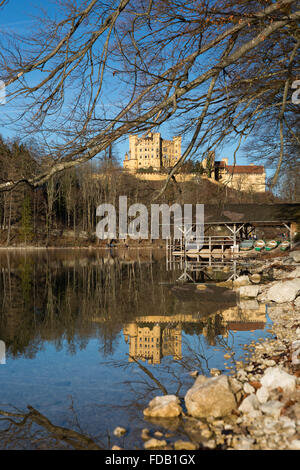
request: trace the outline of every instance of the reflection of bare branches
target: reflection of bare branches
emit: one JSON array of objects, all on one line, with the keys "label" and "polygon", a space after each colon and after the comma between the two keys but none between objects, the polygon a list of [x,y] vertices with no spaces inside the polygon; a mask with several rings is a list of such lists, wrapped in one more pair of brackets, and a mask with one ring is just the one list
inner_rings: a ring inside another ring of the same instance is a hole
[{"label": "reflection of bare branches", "polygon": [[0,439],[4,448],[8,448],[11,444],[15,447],[22,440],[30,440],[31,445],[38,447],[44,442],[49,448],[49,440],[53,441],[53,448],[72,448],[78,450],[103,450],[93,439],[86,435],[64,427],[55,425],[45,416],[29,405],[27,413],[17,412],[11,412],[0,409],[0,421],[5,422],[9,425],[0,431]]},{"label": "reflection of bare branches", "polygon": [[79,420],[78,415],[75,409],[73,397],[72,396],[68,397],[70,398],[71,403],[69,407],[70,410],[72,414],[73,418],[71,425],[75,425],[78,430],[79,428],[80,433],[83,434],[84,434],[84,432],[80,424]]},{"label": "reflection of bare branches", "polygon": [[[234,344],[234,338],[235,340],[233,333],[229,329],[228,333],[228,337],[227,338],[223,336],[217,337],[217,342],[219,346],[223,348],[228,352],[232,353],[233,352]],[[231,346],[230,343],[230,339],[231,341]]]},{"label": "reflection of bare branches", "polygon": [[197,338],[198,340],[198,345],[193,344],[191,345],[189,340],[184,340],[186,351],[185,357],[182,359],[181,363],[183,368],[188,371],[191,372],[193,369],[200,370],[203,375],[205,375],[209,369],[209,361],[210,357],[207,357],[207,352],[205,349],[201,336]]},{"label": "reflection of bare branches", "polygon": [[157,386],[158,384],[158,386],[163,393],[164,395],[168,395],[168,392],[166,388],[162,385],[160,381],[158,381],[150,371],[136,360],[133,356],[129,356],[138,366],[150,379],[154,381]]}]

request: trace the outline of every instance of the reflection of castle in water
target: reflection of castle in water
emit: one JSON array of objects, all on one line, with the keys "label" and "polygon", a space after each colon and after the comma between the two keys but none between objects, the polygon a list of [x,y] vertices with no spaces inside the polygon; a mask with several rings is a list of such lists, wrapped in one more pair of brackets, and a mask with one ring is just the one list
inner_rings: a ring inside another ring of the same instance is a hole
[{"label": "reflection of castle in water", "polygon": [[213,315],[208,318],[199,318],[190,314],[166,316],[157,315],[137,317],[136,322],[131,322],[125,325],[123,331],[126,343],[129,343],[129,362],[136,360],[148,361],[149,364],[159,364],[164,356],[173,356],[174,361],[182,359],[182,332],[185,331],[191,334],[202,334],[210,345],[215,345],[215,338],[217,335],[228,336],[229,331],[250,331],[259,329],[263,330],[266,323],[266,312],[264,304],[259,304],[256,300],[243,301],[237,306],[218,311]]},{"label": "reflection of castle in water", "polygon": [[[182,350],[182,328],[181,323],[174,324],[174,318],[171,326],[168,321],[166,322],[164,317],[154,317],[153,322],[151,317],[141,317],[136,322],[127,324],[123,329],[126,343],[129,339],[129,361],[131,362],[135,359],[146,360],[150,363],[155,364],[159,364],[164,356],[173,356],[174,360],[180,360],[182,357],[181,348]],[[146,321],[149,325],[145,326]]]}]

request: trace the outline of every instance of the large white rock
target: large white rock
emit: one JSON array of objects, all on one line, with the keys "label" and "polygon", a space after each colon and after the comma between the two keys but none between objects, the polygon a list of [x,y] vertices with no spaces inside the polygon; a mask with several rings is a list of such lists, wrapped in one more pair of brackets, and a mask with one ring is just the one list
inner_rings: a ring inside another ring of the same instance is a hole
[{"label": "large white rock", "polygon": [[292,271],[287,271],[284,269],[274,269],[273,271],[273,275],[274,279],[279,280],[287,278],[299,278],[300,276],[300,266],[296,266]]},{"label": "large white rock", "polygon": [[282,281],[274,283],[271,288],[267,292],[266,297],[268,301],[273,301],[279,303],[290,302],[294,301],[297,296],[299,295],[300,291],[300,277],[295,279],[286,281]]},{"label": "large white rock", "polygon": [[257,390],[256,394],[258,401],[262,404],[267,402],[269,398],[270,393],[269,392],[268,388],[262,386]]},{"label": "large white rock", "polygon": [[245,382],[243,386],[243,389],[246,394],[251,394],[255,392],[254,386],[253,388],[248,382]]},{"label": "large white rock", "polygon": [[256,298],[261,291],[261,287],[257,285],[250,285],[248,286],[241,286],[239,289],[239,293],[241,298]]},{"label": "large white rock", "polygon": [[252,393],[245,398],[239,407],[239,411],[243,412],[241,413],[253,414],[253,412],[259,409],[260,404],[255,394],[253,393]]},{"label": "large white rock", "polygon": [[271,400],[264,404],[262,404],[260,408],[263,413],[267,415],[271,416],[276,419],[278,419],[280,415],[281,411],[284,406],[284,404],[277,400]]},{"label": "large white rock", "polygon": [[234,394],[231,389],[229,381],[227,376],[222,375],[217,377],[207,378],[203,376],[199,376],[192,387],[186,394],[185,398],[185,402],[188,413],[192,416],[200,418],[203,417],[220,417],[228,415],[233,410],[236,408],[236,402]]},{"label": "large white rock", "polygon": [[261,382],[262,386],[269,390],[269,391],[278,387],[280,387],[286,392],[293,392],[296,387],[296,377],[288,373],[279,367],[271,367],[267,368],[260,382]]},{"label": "large white rock", "polygon": [[145,417],[169,418],[176,417],[180,415],[182,411],[179,398],[174,395],[167,395],[163,396],[158,396],[151,400],[147,408],[143,412]]},{"label": "large white rock", "polygon": [[240,276],[232,282],[235,287],[237,287],[243,286],[250,285],[250,281],[248,275],[243,275],[241,276]]},{"label": "large white rock", "polygon": [[295,262],[300,263],[300,250],[295,251],[291,252],[290,253],[290,257],[292,257],[292,258]]}]

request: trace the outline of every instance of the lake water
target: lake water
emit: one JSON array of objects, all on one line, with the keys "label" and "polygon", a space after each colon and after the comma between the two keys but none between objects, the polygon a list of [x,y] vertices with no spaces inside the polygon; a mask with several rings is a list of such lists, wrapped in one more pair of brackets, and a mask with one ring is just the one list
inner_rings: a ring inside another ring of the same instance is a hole
[{"label": "lake water", "polygon": [[[21,425],[5,420],[0,423],[0,448],[24,449],[33,448],[81,448],[76,437],[76,444],[61,434],[61,427],[76,431],[82,436],[89,436],[100,448],[107,449],[116,444],[128,449],[143,448],[140,433],[142,428],[159,429],[161,424],[144,420],[142,411],[153,396],[175,393],[182,399],[194,380],[189,373],[195,370],[208,376],[210,368],[219,368],[225,373],[230,373],[231,359],[225,359],[223,354],[234,353],[235,359],[243,359],[245,355],[244,345],[267,336],[270,323],[265,307],[253,302],[239,302],[234,292],[211,284],[199,290],[196,285],[176,283],[179,273],[165,271],[164,251],[126,249],[117,251],[71,250],[24,251],[0,251],[0,339],[5,345],[5,364],[0,364],[0,418],[5,417],[5,412],[12,413],[11,419]],[[117,438],[112,434],[116,426],[124,426],[127,430],[125,437]],[[172,425],[176,435],[180,436],[181,430],[179,421]],[[87,443],[79,437],[83,449]]]}]

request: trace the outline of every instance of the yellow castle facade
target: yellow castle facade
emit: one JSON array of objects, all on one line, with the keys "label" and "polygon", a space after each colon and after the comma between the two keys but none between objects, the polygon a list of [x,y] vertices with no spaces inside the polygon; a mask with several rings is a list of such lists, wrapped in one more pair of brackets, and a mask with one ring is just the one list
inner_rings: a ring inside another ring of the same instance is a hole
[{"label": "yellow castle facade", "polygon": [[[201,323],[201,320],[192,314],[178,314],[174,315],[164,315],[142,316],[137,317],[135,321],[128,323],[124,326],[123,332],[125,341],[129,346],[129,362],[136,360],[146,361],[150,364],[160,364],[163,358],[167,356],[172,356],[174,360],[181,360],[183,356],[182,351],[182,333],[184,324],[196,324]],[[263,330],[266,323],[266,309],[264,304],[260,304],[255,300],[245,300],[238,305],[217,311],[211,318],[220,317],[221,334],[227,338],[229,330],[238,331],[253,331],[259,329]],[[209,338],[209,327],[203,326],[202,335],[207,338],[209,344],[215,345],[215,338]]]},{"label": "yellow castle facade", "polygon": [[[174,136],[172,140],[167,140],[162,138],[160,133],[150,133],[145,136],[141,137],[134,135],[129,135],[129,152],[125,154],[125,158],[123,162],[123,168],[128,171],[135,174],[137,178],[145,180],[157,181],[164,180],[167,173],[160,170],[172,168],[181,157],[181,148],[182,140],[181,136]],[[245,191],[255,193],[266,191],[266,173],[263,165],[228,165],[228,158],[224,158],[220,161],[216,161],[214,151],[210,151],[208,157],[202,161],[203,173],[200,177],[209,179],[217,184],[220,183],[230,188],[240,191]],[[180,173],[176,175],[177,182],[185,182],[199,179],[199,174],[189,173]]]},{"label": "yellow castle facade", "polygon": [[151,169],[159,171],[164,168],[169,168],[173,166],[181,156],[181,136],[176,136],[171,140],[167,140],[162,138],[160,133],[149,133],[145,136],[140,138],[135,135],[129,135],[129,153],[126,153],[123,165],[124,169],[134,172],[140,169]]}]

